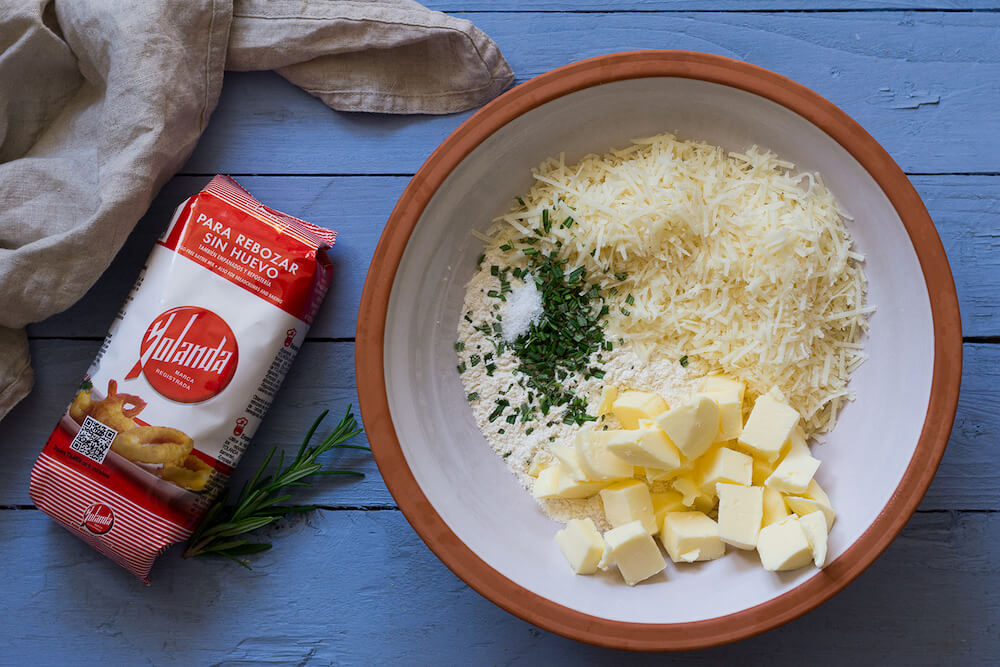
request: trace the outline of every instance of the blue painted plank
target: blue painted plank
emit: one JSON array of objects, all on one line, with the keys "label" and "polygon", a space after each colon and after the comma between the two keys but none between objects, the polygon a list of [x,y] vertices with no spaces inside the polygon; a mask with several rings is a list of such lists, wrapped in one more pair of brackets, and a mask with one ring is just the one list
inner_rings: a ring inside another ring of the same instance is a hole
[{"label": "blue painted plank", "polygon": [[[470,13],[470,18],[497,41],[521,81],[575,60],[630,49],[671,48],[711,52],[751,62],[792,78],[831,100],[859,121],[908,172],[931,173],[1000,172],[1000,134],[992,131],[1000,101],[1000,14],[933,12],[707,13],[502,13]],[[440,117],[386,117],[333,111],[272,73],[229,73],[226,78],[221,103],[184,173],[385,174],[413,173],[431,152],[469,113]]]},{"label": "blue painted plank", "polygon": [[[353,339],[362,287],[374,249],[385,222],[409,179],[405,177],[245,177],[238,180],[270,206],[341,232],[331,256],[334,264],[333,286],[310,335],[322,338]],[[962,311],[964,333],[968,336],[1000,335],[1000,311],[996,307],[996,296],[1000,291],[1000,177],[920,176],[912,179],[924,200],[942,238],[954,273]],[[177,177],[168,183],[108,271],[79,303],[61,314],[30,328],[33,336],[88,337],[101,338],[132,285],[156,237],[167,224],[175,206],[202,187],[208,177]]]},{"label": "blue painted plank", "polygon": [[[966,344],[962,390],[955,425],[946,454],[921,508],[927,510],[987,510],[1000,508],[1000,413],[1000,345]],[[6,453],[5,464],[0,467],[0,505],[29,505],[27,484],[30,467],[100,344],[96,341],[34,340],[32,346],[37,375],[35,391],[0,424],[0,448]],[[326,407],[337,413],[350,403],[356,406],[352,343],[333,343],[308,341],[237,472],[234,484],[251,475],[273,444],[288,448],[296,446],[306,427]],[[377,468],[368,455],[353,451],[333,454],[333,459],[345,467],[367,473],[363,480],[343,479],[324,480],[314,492],[308,492],[302,500],[329,506],[394,506],[394,502],[380,478]]]},{"label": "blue painted plank", "polygon": [[5,664],[215,664],[222,665],[277,664],[421,664],[530,665],[551,664],[708,665],[733,664],[808,665],[987,665],[1000,653],[1000,609],[995,584],[1000,573],[1000,514],[918,514],[885,554],[841,594],[807,615],[775,631],[733,645],[669,656],[630,654],[588,646],[537,629],[494,606],[455,578],[418,539],[399,512],[317,512],[276,530],[275,549],[255,558],[252,572],[227,561],[182,561],[176,548],[160,558],[148,589],[36,511],[0,511],[0,577],[6,583],[5,630],[0,636],[0,650]]},{"label": "blue painted plank", "polygon": [[[612,4],[590,0],[536,0],[530,4],[530,11],[565,12],[616,12],[633,11],[637,12],[670,11],[794,11],[811,12],[837,10],[855,11],[860,10],[934,10],[967,11],[999,8],[996,0],[974,0],[963,2],[948,0],[825,0],[819,2],[808,0],[631,0],[619,1]],[[524,11],[528,5],[519,0],[435,0],[421,3],[432,9],[457,15],[470,14],[467,18],[475,21],[475,14],[486,12],[509,11]]]}]

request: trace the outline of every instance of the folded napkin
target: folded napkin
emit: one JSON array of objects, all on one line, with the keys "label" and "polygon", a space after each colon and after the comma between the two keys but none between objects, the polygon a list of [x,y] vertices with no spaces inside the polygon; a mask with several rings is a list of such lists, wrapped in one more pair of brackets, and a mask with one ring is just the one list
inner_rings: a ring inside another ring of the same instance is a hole
[{"label": "folded napkin", "polygon": [[478,106],[503,91],[514,77],[495,43],[470,23],[429,10],[410,0],[211,0],[176,2],[165,0],[7,0],[0,7],[0,419],[30,390],[33,381],[24,326],[64,310],[78,300],[105,270],[159,189],[187,160],[219,99],[224,69],[249,70],[273,69],[335,109],[389,113],[450,113]]}]

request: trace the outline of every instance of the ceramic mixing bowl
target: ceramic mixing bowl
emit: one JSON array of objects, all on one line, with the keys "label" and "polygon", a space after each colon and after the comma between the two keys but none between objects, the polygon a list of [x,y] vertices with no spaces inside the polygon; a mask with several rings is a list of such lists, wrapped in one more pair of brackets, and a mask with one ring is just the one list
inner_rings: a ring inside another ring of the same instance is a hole
[{"label": "ceramic mixing bowl", "polygon": [[[569,637],[601,645],[637,649],[685,649],[724,643],[765,631],[798,616],[832,596],[872,563],[902,528],[924,494],[943,453],[954,416],[961,370],[961,331],[956,294],[944,250],[922,202],[900,168],[858,124],[819,95],[779,75],[742,62],[700,53],[660,51],[613,54],[569,65],[525,82],[483,108],[448,137],[413,178],[386,225],[365,284],[357,333],[357,382],[365,426],[384,480],[412,527],[452,571],[490,600],[531,623]],[[832,498],[839,517],[831,533],[828,567],[775,574],[761,569],[753,551],[691,566],[668,566],[665,576],[635,587],[624,586],[617,576],[574,576],[552,538],[559,525],[543,514],[478,431],[457,371],[454,341],[466,284],[473,273],[482,244],[470,231],[484,231],[532,183],[531,170],[549,156],[565,153],[567,162],[663,131],[741,151],[754,144],[770,149],[805,170],[817,172],[854,220],[847,222],[857,249],[865,255],[870,303],[877,307],[865,345],[869,357],[849,383],[857,398],[845,408],[835,429],[816,452],[823,463],[816,477]]]}]

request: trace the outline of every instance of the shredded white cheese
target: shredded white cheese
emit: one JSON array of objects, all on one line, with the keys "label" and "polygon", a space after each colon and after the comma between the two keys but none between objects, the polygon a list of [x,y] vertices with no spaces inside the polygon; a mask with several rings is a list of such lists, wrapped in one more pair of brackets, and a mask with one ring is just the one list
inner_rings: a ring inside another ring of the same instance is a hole
[{"label": "shredded white cheese", "polygon": [[809,432],[827,431],[834,425],[838,408],[852,396],[846,386],[850,374],[866,359],[860,342],[873,308],[865,303],[866,284],[859,253],[852,250],[842,211],[817,174],[794,174],[794,165],[754,146],[745,153],[726,153],[721,148],[662,134],[600,156],[591,154],[571,166],[563,158],[546,160],[534,173],[535,184],[511,212],[499,218],[490,235],[492,249],[511,239],[533,235],[545,208],[554,222],[536,247],[547,252],[555,249],[568,261],[566,272],[585,265],[589,279],[609,290],[614,289],[608,335],[624,337],[642,356],[690,357],[739,376],[755,394],[777,384],[804,417]]}]

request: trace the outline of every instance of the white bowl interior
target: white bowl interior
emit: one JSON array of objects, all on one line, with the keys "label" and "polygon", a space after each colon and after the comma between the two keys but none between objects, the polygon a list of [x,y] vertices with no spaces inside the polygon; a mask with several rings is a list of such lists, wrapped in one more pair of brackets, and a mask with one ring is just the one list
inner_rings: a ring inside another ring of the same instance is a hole
[{"label": "white bowl interior", "polygon": [[754,553],[732,553],[717,561],[691,566],[674,567],[635,588],[624,586],[616,572],[591,577],[573,576],[552,538],[559,525],[544,515],[479,433],[457,374],[453,346],[466,284],[472,275],[482,245],[469,230],[486,230],[494,216],[506,210],[513,197],[531,186],[530,169],[549,156],[565,152],[567,161],[628,144],[632,138],[668,131],[686,139],[704,140],[731,150],[744,150],[754,143],[770,149],[807,171],[818,171],[844,208],[855,217],[849,226],[857,248],[868,257],[869,301],[877,306],[866,345],[870,358],[850,381],[858,399],[844,410],[837,428],[816,452],[823,463],[816,477],[830,495],[839,516],[830,538],[831,560],[843,553],[874,521],[897,486],[914,451],[928,406],[934,353],[931,312],[922,272],[908,235],[890,202],[864,168],[831,138],[802,117],[762,97],[723,85],[681,78],[657,77],[607,83],[573,93],[540,106],[503,127],[466,157],[441,186],[422,215],[407,246],[392,288],[386,325],[385,380],[394,427],[411,471],[430,502],[454,533],[483,560],[513,582],[555,602],[587,614],[620,621],[662,623],[697,621],[743,610],[780,595],[818,573],[813,567],[779,575],[762,570]]}]

